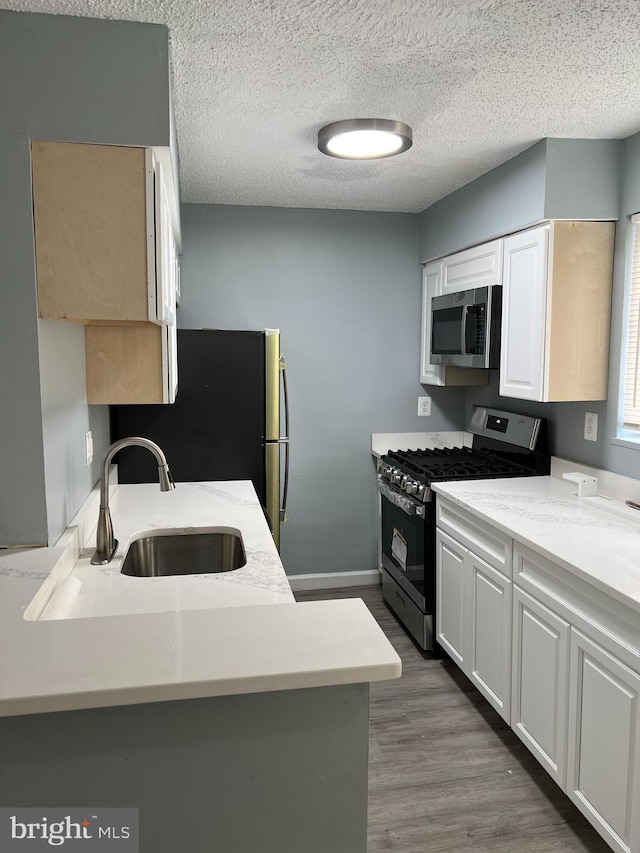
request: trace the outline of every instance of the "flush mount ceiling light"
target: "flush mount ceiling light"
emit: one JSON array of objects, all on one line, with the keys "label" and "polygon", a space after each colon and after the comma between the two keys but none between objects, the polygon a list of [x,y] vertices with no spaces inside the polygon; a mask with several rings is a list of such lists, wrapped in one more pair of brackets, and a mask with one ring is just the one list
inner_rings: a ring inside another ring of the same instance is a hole
[{"label": "flush mount ceiling light", "polygon": [[385,158],[402,153],[412,146],[412,129],[402,122],[385,119],[350,119],[333,123],[322,128],[318,134],[318,148],[324,154],[342,159],[365,160]]}]

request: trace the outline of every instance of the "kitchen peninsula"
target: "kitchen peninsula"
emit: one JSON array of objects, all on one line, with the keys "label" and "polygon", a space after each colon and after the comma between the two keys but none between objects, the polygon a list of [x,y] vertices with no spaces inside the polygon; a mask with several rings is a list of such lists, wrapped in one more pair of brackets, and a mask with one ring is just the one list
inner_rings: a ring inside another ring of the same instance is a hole
[{"label": "kitchen peninsula", "polygon": [[[140,851],[158,853],[180,850],[279,851],[366,851],[368,731],[368,682],[399,677],[401,662],[361,600],[295,603],[263,515],[250,483],[179,484],[174,493],[160,494],[157,485],[118,486],[112,501],[114,530],[122,543],[111,567],[88,567],[93,538],[81,536],[84,546],[75,562],[60,548],[29,550],[0,557],[0,699],[1,801],[17,806],[127,806],[140,808]],[[132,534],[155,528],[203,527],[208,524],[241,530],[248,565],[225,575],[130,579],[120,575],[120,564]],[[43,603],[37,595],[75,571],[83,587],[68,619],[38,620]]]}]

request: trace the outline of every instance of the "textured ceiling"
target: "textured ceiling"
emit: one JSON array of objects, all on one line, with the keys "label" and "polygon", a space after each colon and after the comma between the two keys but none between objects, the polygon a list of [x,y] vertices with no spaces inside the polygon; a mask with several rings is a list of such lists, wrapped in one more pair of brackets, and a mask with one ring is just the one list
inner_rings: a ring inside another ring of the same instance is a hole
[{"label": "textured ceiling", "polygon": [[[1,8],[163,23],[169,27],[183,200],[188,202],[384,210],[417,212],[544,137],[623,138],[640,129],[640,0],[214,0],[0,0]],[[346,162],[323,156],[316,148],[316,131],[325,124],[352,116],[400,119],[414,128],[414,147],[398,158],[369,162]]]}]

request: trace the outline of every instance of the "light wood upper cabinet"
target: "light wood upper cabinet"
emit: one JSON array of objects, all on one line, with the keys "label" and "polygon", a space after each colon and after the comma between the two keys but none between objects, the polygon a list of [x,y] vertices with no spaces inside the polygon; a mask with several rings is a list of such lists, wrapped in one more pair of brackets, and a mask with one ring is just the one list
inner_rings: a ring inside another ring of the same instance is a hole
[{"label": "light wood upper cabinet", "polygon": [[[175,320],[175,245],[163,174],[150,149],[131,147],[34,141],[32,145],[33,200],[39,317],[86,323],[169,323]],[[159,258],[159,252],[168,253],[166,258]]]},{"label": "light wood upper cabinet", "polygon": [[85,329],[87,400],[88,404],[150,404],[173,403],[177,392],[177,354],[175,325],[148,325],[142,326],[87,325]]},{"label": "light wood upper cabinet", "polygon": [[500,389],[502,396],[545,402],[601,400],[607,397],[609,335],[613,257],[614,223],[555,221],[508,237],[504,241],[504,259]]},{"label": "light wood upper cabinet", "polygon": [[33,141],[32,150],[34,221],[39,316],[46,319],[67,320],[85,324],[87,395],[89,404],[172,403],[176,395],[177,371],[175,315],[178,266],[173,198],[170,169],[147,148]]}]

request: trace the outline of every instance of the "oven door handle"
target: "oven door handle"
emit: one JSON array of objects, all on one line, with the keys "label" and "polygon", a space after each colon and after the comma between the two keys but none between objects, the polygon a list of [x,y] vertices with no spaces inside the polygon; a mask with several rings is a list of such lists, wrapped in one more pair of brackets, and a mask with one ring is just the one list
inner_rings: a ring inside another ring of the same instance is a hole
[{"label": "oven door handle", "polygon": [[381,479],[377,479],[376,485],[379,493],[393,504],[401,509],[409,516],[416,515],[423,518],[425,517],[425,509],[423,504],[414,500],[407,495],[403,495],[394,489]]}]

